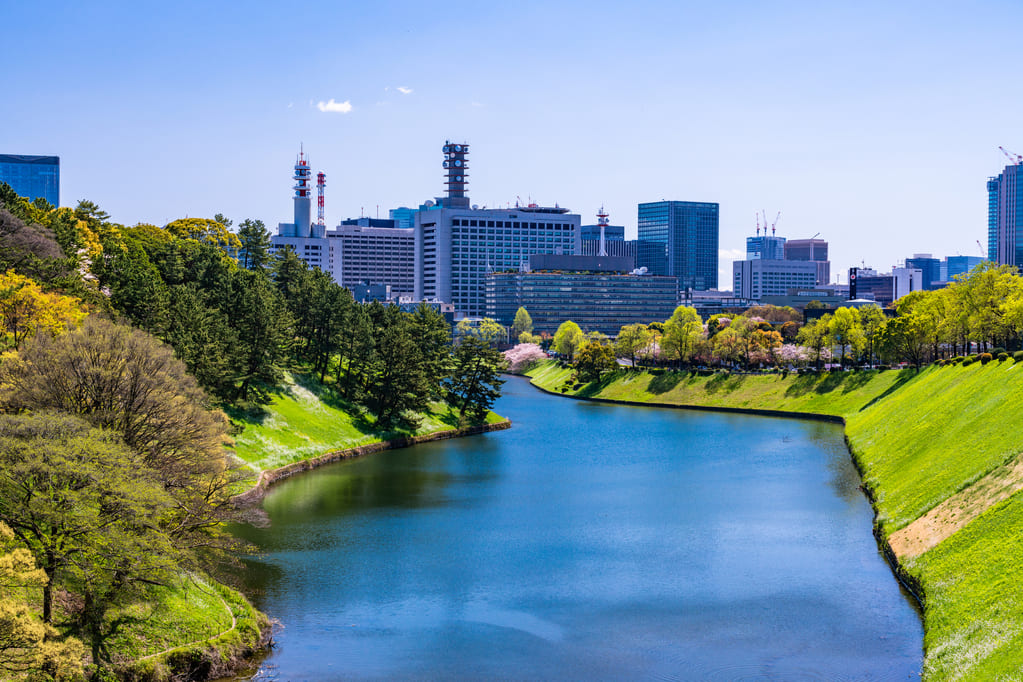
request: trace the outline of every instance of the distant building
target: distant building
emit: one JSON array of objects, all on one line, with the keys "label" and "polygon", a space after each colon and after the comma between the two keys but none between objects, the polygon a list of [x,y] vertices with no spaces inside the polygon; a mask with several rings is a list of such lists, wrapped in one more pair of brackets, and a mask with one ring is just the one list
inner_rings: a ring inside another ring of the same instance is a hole
[{"label": "distant building", "polygon": [[1000,265],[1007,264],[1023,267],[1023,161],[1005,166],[1002,173],[988,180],[988,258]]},{"label": "distant building", "polygon": [[55,207],[59,207],[59,181],[60,171],[59,156],[44,156],[0,154],[0,182],[5,182],[20,196],[33,200],[39,198],[44,199]]},{"label": "distant building", "polygon": [[276,252],[290,247],[309,267],[317,267],[326,272],[330,272],[330,246],[325,234],[325,229],[322,225],[312,224],[311,215],[312,177],[309,163],[302,151],[297,159],[294,168],[293,181],[294,223],[278,223],[278,234],[271,236],[271,252]]},{"label": "distant building", "polygon": [[869,268],[860,268],[854,267],[849,269],[850,300],[866,299],[875,301],[880,307],[886,307],[894,301],[895,286],[893,276],[889,274],[880,274]]},{"label": "distant building", "polygon": [[946,276],[944,281],[949,282],[955,282],[957,276],[963,276],[969,273],[986,259],[978,256],[948,256],[946,259]]},{"label": "distant building", "polygon": [[812,261],[817,263],[817,285],[821,286],[830,283],[830,265],[828,253],[828,241],[821,239],[793,239],[786,242],[784,247],[785,255],[785,260],[796,261]]},{"label": "distant building", "polygon": [[343,223],[336,228],[325,233],[330,246],[330,271],[335,281],[352,290],[364,283],[389,286],[388,298],[400,296],[412,296],[414,291],[414,276],[415,234],[414,229],[353,225]]},{"label": "distant building", "polygon": [[783,237],[771,236],[765,235],[746,238],[746,260],[753,260],[761,259],[765,260],[785,260],[785,248],[786,239]]},{"label": "distant building", "polygon": [[648,268],[651,274],[676,277],[681,290],[704,290],[718,288],[719,207],[717,203],[678,201],[662,201],[638,204],[638,241],[637,266]]},{"label": "distant building", "polygon": [[[605,250],[608,256],[617,256],[631,258],[634,266],[637,260],[637,252],[638,240],[607,240],[605,243]],[[600,240],[583,239],[581,242],[581,255],[598,255],[600,250]]]},{"label": "distant building", "polygon": [[677,280],[673,277],[629,274],[621,268],[627,265],[628,259],[594,256],[533,255],[529,259],[529,271],[494,273],[486,274],[486,314],[506,326],[510,326],[519,307],[525,307],[532,319],[534,334],[554,334],[563,322],[571,319],[584,331],[596,331],[615,337],[624,325],[668,320],[677,306]]},{"label": "distant building", "polygon": [[765,296],[776,296],[785,295],[788,290],[794,288],[812,288],[816,286],[818,274],[817,263],[808,261],[775,260],[753,259],[733,262],[733,286],[736,297],[759,301]]},{"label": "distant building", "polygon": [[847,305],[847,296],[828,288],[791,288],[783,295],[770,295],[762,297],[760,301],[761,304],[783,307],[791,307],[797,310],[803,311],[809,303],[815,301],[825,305],[829,309],[833,309]]},{"label": "distant building", "polygon": [[[625,241],[624,233],[625,226],[605,225],[605,240],[610,241]],[[600,240],[600,224],[594,224],[592,225],[581,225],[581,239],[585,241],[588,240]]]},{"label": "distant building", "polygon": [[535,205],[505,209],[482,209],[470,206],[465,190],[468,180],[468,145],[446,142],[443,148],[447,190],[446,196],[424,204],[416,214],[415,233],[415,299],[434,299],[453,303],[458,310],[472,317],[483,316],[486,310],[485,279],[488,272],[516,270],[534,253],[580,254],[581,248],[580,232],[581,216],[559,207],[543,207]]},{"label": "distant building", "polygon": [[923,271],[917,268],[907,267],[897,267],[892,270],[893,283],[894,289],[892,298],[896,301],[900,298],[914,291],[923,290],[925,281]]},{"label": "distant building", "polygon": [[905,266],[907,268],[920,270],[922,274],[922,280],[919,287],[926,290],[933,290],[942,288],[947,280],[941,278],[941,263],[939,259],[935,258],[930,254],[915,254],[912,258],[906,259]]},{"label": "distant building", "polygon": [[362,217],[346,219],[341,221],[340,226],[355,226],[381,228],[395,228],[400,227],[394,219],[389,218],[387,219]]},{"label": "distant building", "polygon": [[389,209],[389,218],[395,222],[395,227],[406,229],[413,229],[415,225],[415,216],[418,210],[406,207],[399,207],[398,209]]}]

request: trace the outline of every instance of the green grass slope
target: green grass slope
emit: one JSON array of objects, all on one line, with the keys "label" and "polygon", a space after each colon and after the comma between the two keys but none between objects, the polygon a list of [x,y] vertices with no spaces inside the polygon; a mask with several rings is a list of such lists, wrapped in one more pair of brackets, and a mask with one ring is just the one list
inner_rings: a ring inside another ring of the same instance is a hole
[{"label": "green grass slope", "polygon": [[[302,375],[289,375],[285,390],[278,394],[270,404],[251,411],[228,410],[234,426],[243,429],[235,437],[234,452],[248,467],[251,474],[250,481],[254,481],[260,472],[318,456],[326,453],[390,439],[407,434],[377,429],[371,418],[363,417],[353,407],[337,397],[333,391]],[[459,416],[446,402],[433,403],[429,412],[424,414],[416,435],[420,435],[458,428]],[[501,417],[491,412],[487,418],[487,424],[502,421]]]},{"label": "green grass slope", "polygon": [[[963,366],[932,367],[922,371],[837,373],[819,376],[743,375],[695,375],[688,373],[618,373],[597,384],[579,385],[570,383],[571,371],[551,361],[529,371],[534,383],[548,390],[576,396],[666,404],[780,410],[842,416],[846,421],[846,436],[873,497],[879,531],[886,537],[1023,452],[1023,434],[1015,411],[1023,396],[1023,363],[1009,361]],[[905,563],[904,568],[924,588],[925,678],[935,680],[1023,680],[1023,492],[993,506],[929,551]]]}]

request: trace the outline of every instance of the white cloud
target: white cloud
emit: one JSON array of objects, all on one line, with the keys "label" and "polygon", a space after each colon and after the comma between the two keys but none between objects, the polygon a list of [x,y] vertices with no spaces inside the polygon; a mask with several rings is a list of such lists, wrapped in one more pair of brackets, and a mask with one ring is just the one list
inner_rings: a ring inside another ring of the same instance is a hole
[{"label": "white cloud", "polygon": [[332,98],[328,102],[321,101],[316,104],[317,108],[322,112],[329,112],[347,114],[353,109],[350,99],[343,102],[338,102]]},{"label": "white cloud", "polygon": [[481,103],[476,101],[472,101],[471,104],[472,107],[482,107],[485,105]]},{"label": "white cloud", "polygon": [[294,105],[294,103],[292,102],[290,102],[287,107],[288,109],[292,109]]},{"label": "white cloud", "polygon": [[396,88],[398,89],[397,90],[404,95],[407,95],[413,92],[413,90],[414,89],[406,87],[400,86]]},{"label": "white cloud", "polygon": [[719,249],[719,257],[722,259],[735,260],[744,258],[745,252],[738,249]]}]

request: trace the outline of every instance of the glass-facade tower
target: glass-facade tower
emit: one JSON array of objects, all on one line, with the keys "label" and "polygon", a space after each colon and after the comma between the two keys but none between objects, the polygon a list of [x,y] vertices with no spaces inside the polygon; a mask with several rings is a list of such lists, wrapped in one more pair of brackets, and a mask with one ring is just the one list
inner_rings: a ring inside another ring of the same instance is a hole
[{"label": "glass-facade tower", "polygon": [[1023,164],[1013,164],[1005,167],[1003,172],[995,178],[990,178],[987,184],[989,216],[988,225],[989,238],[988,259],[995,261],[1000,265],[1005,264],[1023,267]]},{"label": "glass-facade tower", "polygon": [[54,206],[59,206],[59,156],[8,155],[0,154],[0,182],[6,182],[18,195],[33,200],[41,197]]},{"label": "glass-facade tower", "polygon": [[663,201],[638,204],[638,241],[637,265],[648,269],[651,274],[677,277],[680,290],[700,290],[717,289],[718,281],[719,206],[715,203],[679,201]]}]

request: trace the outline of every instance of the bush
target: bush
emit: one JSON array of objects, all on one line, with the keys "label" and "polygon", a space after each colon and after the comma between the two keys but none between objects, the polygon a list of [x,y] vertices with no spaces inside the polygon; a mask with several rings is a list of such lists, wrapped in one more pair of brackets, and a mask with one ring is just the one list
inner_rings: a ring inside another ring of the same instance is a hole
[{"label": "bush", "polygon": [[1012,354],[1013,360],[1018,361],[1023,360],[1023,350],[1019,351],[1017,351]]},{"label": "bush", "polygon": [[962,356],[957,356],[951,359],[954,364],[959,364],[963,362],[965,358]]},{"label": "bush", "polygon": [[1006,353],[1006,349],[1003,347],[998,347],[994,349],[989,353],[994,357],[998,357],[997,356],[1003,353]]},{"label": "bush", "polygon": [[983,364],[986,364],[991,361],[993,357],[991,353],[983,353],[978,356],[979,361]]},{"label": "bush", "polygon": [[1002,352],[997,355],[997,359],[999,362],[1003,362],[1009,359],[1009,356],[1007,352]]},{"label": "bush", "polygon": [[975,357],[977,356],[971,356],[964,358],[962,364],[964,367],[973,364],[977,358]]}]

